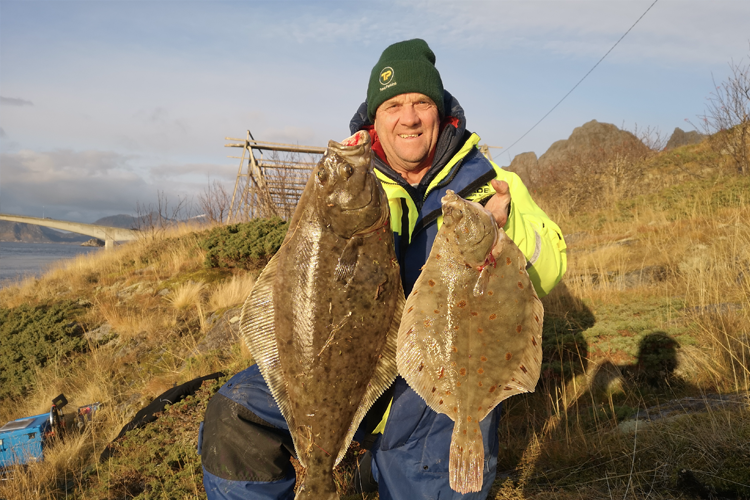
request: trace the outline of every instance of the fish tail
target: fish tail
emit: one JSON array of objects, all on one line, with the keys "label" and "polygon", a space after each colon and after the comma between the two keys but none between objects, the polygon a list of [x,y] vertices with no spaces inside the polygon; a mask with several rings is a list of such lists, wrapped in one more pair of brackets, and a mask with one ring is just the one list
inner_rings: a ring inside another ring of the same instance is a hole
[{"label": "fish tail", "polygon": [[481,491],[483,482],[484,449],[481,431],[477,424],[469,425],[459,418],[455,423],[450,446],[449,467],[450,488],[462,494]]},{"label": "fish tail", "polygon": [[306,476],[296,494],[295,500],[339,500],[339,496],[337,492],[332,472],[332,470],[325,471],[321,471],[317,474],[309,468],[308,467]]}]

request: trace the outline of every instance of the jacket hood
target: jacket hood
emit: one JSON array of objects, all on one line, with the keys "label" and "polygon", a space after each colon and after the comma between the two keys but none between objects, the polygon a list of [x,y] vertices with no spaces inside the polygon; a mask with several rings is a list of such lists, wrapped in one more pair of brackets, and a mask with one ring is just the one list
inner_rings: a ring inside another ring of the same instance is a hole
[{"label": "jacket hood", "polygon": [[[434,177],[450,160],[459,149],[465,141],[466,123],[464,111],[456,98],[446,90],[444,90],[444,107],[446,114],[442,121],[443,127],[438,138],[435,156],[431,168],[419,184],[427,186]],[[367,102],[365,101],[359,107],[350,122],[350,131],[352,135],[361,130],[370,130],[374,125],[369,119],[367,113]],[[377,155],[373,155],[374,163],[376,168],[393,179],[405,184],[405,181],[381,160]]]}]

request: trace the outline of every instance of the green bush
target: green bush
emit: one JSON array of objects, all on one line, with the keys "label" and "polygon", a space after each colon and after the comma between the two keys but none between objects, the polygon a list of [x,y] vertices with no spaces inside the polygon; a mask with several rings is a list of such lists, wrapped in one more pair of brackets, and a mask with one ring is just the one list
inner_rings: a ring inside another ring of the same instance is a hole
[{"label": "green bush", "polygon": [[205,267],[235,267],[250,270],[262,268],[278,250],[282,244],[288,228],[288,223],[279,218],[270,219],[254,219],[249,222],[217,227],[210,231],[200,244],[201,248],[207,251],[205,262]]},{"label": "green bush", "polygon": [[71,320],[81,308],[73,302],[46,306],[31,306],[25,304],[12,309],[0,308],[0,399],[10,396],[22,395],[34,383],[34,368],[42,368],[54,360],[64,358],[75,352],[83,351],[87,346],[81,326]]}]

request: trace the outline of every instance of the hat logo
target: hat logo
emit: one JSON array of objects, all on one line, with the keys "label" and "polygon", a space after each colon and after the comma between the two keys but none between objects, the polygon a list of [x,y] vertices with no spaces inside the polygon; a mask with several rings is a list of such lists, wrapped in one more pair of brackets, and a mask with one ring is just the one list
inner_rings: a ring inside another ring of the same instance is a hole
[{"label": "hat logo", "polygon": [[379,84],[384,85],[390,84],[394,77],[394,70],[390,67],[386,67],[381,70],[379,78]]}]

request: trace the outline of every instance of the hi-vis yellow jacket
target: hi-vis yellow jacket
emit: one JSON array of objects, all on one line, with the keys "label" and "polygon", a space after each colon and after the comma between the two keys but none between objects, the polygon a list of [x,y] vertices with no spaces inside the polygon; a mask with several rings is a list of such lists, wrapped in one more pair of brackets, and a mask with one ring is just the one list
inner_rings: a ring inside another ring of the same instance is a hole
[{"label": "hi-vis yellow jacket", "polygon": [[396,250],[402,269],[405,293],[409,294],[429,253],[437,231],[442,223],[441,199],[449,188],[468,200],[485,204],[495,192],[490,183],[493,178],[508,182],[511,198],[511,207],[508,221],[503,229],[522,251],[528,262],[527,270],[537,292],[540,297],[546,296],[561,279],[566,269],[566,246],[560,229],[533,201],[527,189],[516,174],[500,168],[481,154],[477,146],[480,139],[478,135],[471,134],[460,149],[438,172],[433,174],[427,187],[420,192],[409,186],[381,162],[376,161],[376,172],[388,196],[391,213],[391,227],[394,233]]}]

